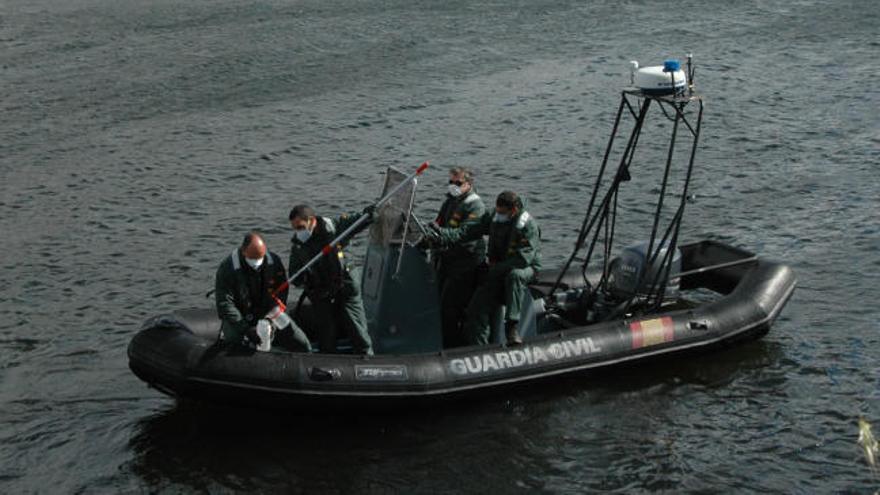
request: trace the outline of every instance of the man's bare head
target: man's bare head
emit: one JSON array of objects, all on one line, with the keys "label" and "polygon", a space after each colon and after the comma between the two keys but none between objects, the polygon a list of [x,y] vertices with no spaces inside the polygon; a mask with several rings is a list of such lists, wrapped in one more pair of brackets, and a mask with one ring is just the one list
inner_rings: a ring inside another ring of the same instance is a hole
[{"label": "man's bare head", "polygon": [[252,231],[247,234],[244,239],[241,246],[241,251],[245,258],[254,260],[261,259],[266,255],[267,250],[265,242],[258,232]]}]

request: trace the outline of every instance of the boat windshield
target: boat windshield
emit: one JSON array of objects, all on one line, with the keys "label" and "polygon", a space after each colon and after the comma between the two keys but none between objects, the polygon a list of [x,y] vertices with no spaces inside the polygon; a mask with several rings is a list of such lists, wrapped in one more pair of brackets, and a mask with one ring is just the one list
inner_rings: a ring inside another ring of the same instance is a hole
[{"label": "boat windshield", "polygon": [[[407,226],[407,213],[413,204],[415,191],[415,179],[401,189],[386,203],[376,213],[369,232],[370,241],[386,247],[390,244],[400,244],[406,230],[406,241],[411,244],[415,243],[421,238],[421,230],[414,219],[410,219],[411,224]],[[383,197],[395,186],[407,179],[407,175],[392,167],[388,167],[381,196]]]}]

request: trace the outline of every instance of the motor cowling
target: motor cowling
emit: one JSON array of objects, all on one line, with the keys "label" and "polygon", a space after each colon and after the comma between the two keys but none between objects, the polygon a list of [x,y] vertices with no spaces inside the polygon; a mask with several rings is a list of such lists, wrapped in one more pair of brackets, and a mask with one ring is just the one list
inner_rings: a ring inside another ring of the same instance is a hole
[{"label": "motor cowling", "polygon": [[[611,261],[607,286],[608,290],[616,299],[627,300],[636,297],[646,297],[653,286],[655,291],[660,287],[663,281],[661,277],[675,276],[681,272],[681,252],[677,247],[672,254],[672,260],[667,272],[663,262],[667,255],[669,244],[667,243],[660,247],[660,251],[653,263],[649,263],[648,243],[644,242],[624,248],[620,255]],[[673,299],[678,297],[679,289],[679,277],[667,279],[663,295],[663,299]]]}]

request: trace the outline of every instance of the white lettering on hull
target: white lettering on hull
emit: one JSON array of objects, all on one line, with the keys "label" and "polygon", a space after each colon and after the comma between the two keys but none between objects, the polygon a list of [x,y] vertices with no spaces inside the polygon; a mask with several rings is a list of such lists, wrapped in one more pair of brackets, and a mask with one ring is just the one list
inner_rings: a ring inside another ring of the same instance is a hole
[{"label": "white lettering on hull", "polygon": [[456,375],[476,374],[504,370],[523,366],[570,359],[601,352],[601,348],[595,344],[590,337],[553,343],[546,346],[536,345],[527,346],[523,348],[454,359],[450,361],[449,367],[451,372]]}]

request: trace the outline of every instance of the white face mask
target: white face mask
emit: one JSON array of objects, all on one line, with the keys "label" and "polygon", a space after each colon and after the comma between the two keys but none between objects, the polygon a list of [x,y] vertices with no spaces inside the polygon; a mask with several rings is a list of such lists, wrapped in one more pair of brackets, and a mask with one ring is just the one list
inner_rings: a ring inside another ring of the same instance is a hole
[{"label": "white face mask", "polygon": [[448,189],[448,193],[453,197],[459,197],[462,193],[461,186],[455,185],[457,184],[449,184]]},{"label": "white face mask", "polygon": [[504,214],[496,212],[493,218],[493,221],[499,223],[504,223],[509,222],[510,218],[509,214]]},{"label": "white face mask", "polygon": [[262,257],[257,259],[245,258],[246,263],[253,269],[256,270],[260,268],[264,261],[264,257]]},{"label": "white face mask", "polygon": [[294,235],[296,239],[303,243],[307,242],[311,236],[312,232],[308,229],[302,229],[300,230],[295,230]]}]

